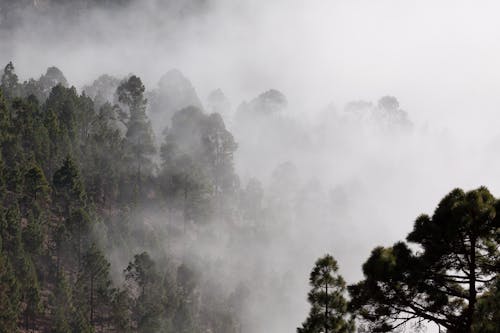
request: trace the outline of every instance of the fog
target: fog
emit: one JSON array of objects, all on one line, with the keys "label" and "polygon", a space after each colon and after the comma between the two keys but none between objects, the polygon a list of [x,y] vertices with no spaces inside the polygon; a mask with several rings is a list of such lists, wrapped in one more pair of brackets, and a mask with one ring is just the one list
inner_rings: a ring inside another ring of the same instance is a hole
[{"label": "fog", "polygon": [[[485,184],[494,194],[500,194],[499,159],[496,153],[500,138],[496,122],[500,97],[500,22],[497,17],[500,7],[497,1],[409,1],[387,0],[371,1],[281,0],[265,1],[237,0],[174,1],[144,0],[116,9],[91,9],[77,16],[68,13],[64,7],[54,14],[42,0],[18,13],[15,22],[4,16],[0,22],[0,63],[14,62],[21,80],[40,76],[45,68],[54,65],[61,69],[70,83],[81,89],[105,73],[121,78],[133,73],[142,77],[149,92],[155,91],[162,76],[171,69],[178,69],[190,82],[205,109],[210,111],[209,94],[219,87],[229,101],[223,119],[239,146],[233,159],[243,189],[252,177],[261,181],[264,191],[264,204],[277,210],[272,225],[265,225],[267,239],[255,240],[241,227],[241,245],[225,244],[225,225],[220,225],[216,242],[200,237],[197,247],[186,252],[202,253],[224,268],[210,273],[229,289],[254,278],[269,279],[266,290],[252,291],[244,310],[248,332],[293,332],[307,315],[307,278],[315,259],[326,252],[339,260],[340,270],[350,284],[362,278],[361,265],[375,246],[391,244],[405,238],[419,213],[432,213],[441,197],[457,186],[469,190]],[[241,116],[246,110],[240,105],[271,89],[277,89],[288,101],[278,111],[262,116]],[[411,122],[408,126],[374,117],[379,99],[384,96],[395,96]],[[160,143],[162,127],[170,125],[164,115],[150,112]],[[348,102],[362,100],[373,104],[359,115],[345,107]],[[152,223],[161,224],[166,218],[157,210],[149,212]],[[166,251],[182,251],[181,240],[170,240]],[[10,1],[0,0],[0,9]]]}]

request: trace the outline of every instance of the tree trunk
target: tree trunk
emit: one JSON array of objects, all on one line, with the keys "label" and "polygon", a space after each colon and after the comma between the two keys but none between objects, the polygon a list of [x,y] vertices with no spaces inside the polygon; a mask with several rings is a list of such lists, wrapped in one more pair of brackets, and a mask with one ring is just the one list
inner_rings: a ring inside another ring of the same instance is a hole
[{"label": "tree trunk", "polygon": [[94,313],[93,295],[93,280],[94,280],[93,276],[91,276],[90,283],[90,324],[93,325]]},{"label": "tree trunk", "polygon": [[328,333],[328,283],[325,283],[326,302],[325,305],[325,316],[324,321],[325,319],[324,327],[325,325],[325,332],[323,333]]},{"label": "tree trunk", "polygon": [[476,256],[475,249],[477,240],[475,235],[471,235],[470,238],[471,253],[470,254],[470,266],[469,275],[470,273],[469,282],[469,293],[467,315],[466,329],[466,333],[472,333],[473,316],[474,317],[476,302],[477,295],[476,286]]}]

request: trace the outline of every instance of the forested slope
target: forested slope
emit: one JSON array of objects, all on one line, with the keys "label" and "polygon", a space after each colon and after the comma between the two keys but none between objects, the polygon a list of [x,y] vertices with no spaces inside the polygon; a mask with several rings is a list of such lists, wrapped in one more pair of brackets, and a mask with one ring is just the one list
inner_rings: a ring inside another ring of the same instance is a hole
[{"label": "forested slope", "polygon": [[[158,150],[146,111],[145,89],[139,77],[132,76],[120,82],[116,94],[116,104],[103,103],[100,107],[89,97],[68,85],[62,73],[54,67],[39,79],[19,83],[12,64],[8,64],[2,77],[0,101],[0,142],[1,146],[0,183],[1,210],[0,215],[1,245],[0,264],[0,332],[28,331],[41,332],[194,332],[198,331],[235,332],[239,330],[231,292],[219,293],[197,274],[190,263],[163,250],[171,238],[181,239],[196,223],[208,223],[216,216],[220,219],[233,213],[222,209],[221,199],[235,195],[237,180],[232,169],[232,153],[237,147],[219,115],[207,115],[195,107],[178,112],[173,119],[174,126]],[[170,212],[172,217],[164,224],[152,225],[143,212],[153,208]],[[113,269],[109,257],[114,254],[116,261]]]}]

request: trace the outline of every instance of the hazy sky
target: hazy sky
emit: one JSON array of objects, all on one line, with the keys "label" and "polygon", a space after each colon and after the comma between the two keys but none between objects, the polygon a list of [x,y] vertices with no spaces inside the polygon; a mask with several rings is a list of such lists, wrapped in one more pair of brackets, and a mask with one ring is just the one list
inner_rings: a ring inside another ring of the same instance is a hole
[{"label": "hazy sky", "polygon": [[396,95],[414,119],[439,121],[448,127],[464,129],[477,133],[494,118],[500,101],[497,93],[500,77],[500,22],[497,18],[500,6],[497,1],[447,1],[355,0],[343,1],[309,0],[240,1],[226,0],[211,1],[208,11],[179,19],[156,9],[155,0],[140,1],[140,10],[107,14],[93,13],[80,21],[61,22],[64,18],[50,22],[45,19],[32,25],[28,23],[4,42],[10,47],[0,54],[0,61],[15,60],[22,76],[35,75],[50,64],[58,65],[74,84],[82,85],[103,72],[122,74],[133,72],[141,73],[150,84],[154,84],[164,71],[176,66],[190,77],[203,99],[213,87],[221,87],[236,102],[243,98],[247,99],[268,88],[279,88],[297,105],[305,105],[304,113],[334,101],[339,106],[352,99],[375,99],[384,94]]}]

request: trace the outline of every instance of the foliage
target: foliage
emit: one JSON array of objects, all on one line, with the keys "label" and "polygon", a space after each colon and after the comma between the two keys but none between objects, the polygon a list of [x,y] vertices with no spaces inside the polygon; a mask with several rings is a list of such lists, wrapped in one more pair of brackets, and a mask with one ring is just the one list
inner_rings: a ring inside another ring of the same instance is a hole
[{"label": "foliage", "polygon": [[317,260],[313,269],[310,275],[309,282],[312,288],[308,295],[308,300],[311,305],[311,309],[308,317],[301,327],[297,329],[297,333],[318,333],[322,332],[327,333],[345,333],[354,332],[354,321],[346,319],[347,311],[347,302],[344,296],[346,289],[346,284],[342,277],[337,273],[338,269],[336,260],[330,255],[325,255]]},{"label": "foliage", "polygon": [[352,307],[357,310],[362,317],[370,322],[373,330],[382,332],[391,331],[408,323],[420,324],[424,322],[432,322],[450,332],[472,332],[472,327],[477,325],[478,302],[487,303],[488,288],[499,272],[499,219],[496,213],[499,204],[486,188],[482,187],[466,193],[460,189],[455,189],[442,199],[432,216],[422,215],[417,218],[413,230],[407,237],[407,241],[418,245],[421,251],[414,251],[408,243],[400,242],[388,248],[379,247],[373,250],[371,255],[362,268],[366,279],[348,288],[352,297]]}]

